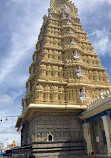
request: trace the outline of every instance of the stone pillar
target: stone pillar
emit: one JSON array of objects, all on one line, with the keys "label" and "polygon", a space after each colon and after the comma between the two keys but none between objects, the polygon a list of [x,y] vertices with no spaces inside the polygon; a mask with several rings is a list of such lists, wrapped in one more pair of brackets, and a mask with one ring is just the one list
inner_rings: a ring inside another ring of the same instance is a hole
[{"label": "stone pillar", "polygon": [[91,135],[89,123],[84,123],[83,125],[84,137],[85,141],[86,139],[87,148],[87,152],[89,156],[93,150],[92,146]]},{"label": "stone pillar", "polygon": [[49,91],[45,91],[45,95],[43,96],[45,96],[45,100],[46,102],[50,102],[50,92]]},{"label": "stone pillar", "polygon": [[107,116],[102,116],[103,123],[105,132],[106,139],[107,145],[108,155],[111,156],[111,121],[110,116],[106,115]]}]

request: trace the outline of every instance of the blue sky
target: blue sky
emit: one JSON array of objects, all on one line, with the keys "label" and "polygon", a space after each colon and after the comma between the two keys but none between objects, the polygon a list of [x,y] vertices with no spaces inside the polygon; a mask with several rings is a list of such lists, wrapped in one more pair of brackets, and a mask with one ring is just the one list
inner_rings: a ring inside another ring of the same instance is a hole
[{"label": "blue sky", "polygon": [[[35,47],[43,20],[42,18],[45,13],[46,15],[49,4],[49,0],[16,0],[0,0],[0,55],[1,53],[0,60],[0,117],[4,115],[19,115],[21,112],[21,100],[25,94],[25,83],[27,80],[29,75],[28,73],[28,69],[32,61],[32,55],[35,49]],[[96,52],[99,54],[102,64],[107,70],[110,77],[111,75],[110,67],[111,59],[111,0],[73,0],[77,7],[79,11],[79,16],[81,19],[82,25],[84,26],[84,30],[88,33],[89,40],[92,42]],[[0,142],[10,143],[12,140],[16,139],[19,144],[20,142],[20,134],[17,133],[15,129],[16,118],[10,119],[6,122],[7,121],[0,122]],[[111,76],[110,79],[111,82]]]}]

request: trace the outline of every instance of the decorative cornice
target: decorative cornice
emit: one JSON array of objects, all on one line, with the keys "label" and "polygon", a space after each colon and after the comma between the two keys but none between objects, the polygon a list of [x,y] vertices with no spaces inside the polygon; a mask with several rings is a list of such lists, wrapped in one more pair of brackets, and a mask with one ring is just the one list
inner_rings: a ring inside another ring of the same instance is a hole
[{"label": "decorative cornice", "polygon": [[105,89],[108,90],[110,88],[106,85],[97,85],[99,84],[96,85],[88,83],[84,83],[84,82],[79,83],[77,82],[78,83],[75,82],[73,83],[68,83],[68,86],[77,86],[81,87],[82,86],[89,87],[91,89],[92,88],[96,89],[95,88]]},{"label": "decorative cornice", "polygon": [[55,50],[62,51],[64,50],[60,47],[54,47],[50,45],[44,45],[44,49],[50,49]]},{"label": "decorative cornice", "polygon": [[26,120],[29,119],[31,113],[31,116],[33,112],[36,111],[52,110],[56,111],[55,110],[61,111],[59,110],[63,110],[63,112],[67,110],[70,110],[68,111],[72,112],[76,110],[80,111],[78,110],[83,110],[87,108],[86,105],[58,105],[44,104],[30,104],[27,108],[25,112],[26,113],[21,114],[18,119],[16,124],[16,128],[18,128],[18,130],[23,123],[25,119]]},{"label": "decorative cornice", "polygon": [[99,98],[94,99],[92,102],[87,105],[87,110],[82,113],[80,117],[80,118],[84,120],[85,119],[90,118],[88,117],[92,117],[106,110],[111,108],[111,90],[104,92],[102,92],[100,93],[98,97]]},{"label": "decorative cornice", "polygon": [[106,69],[101,66],[102,67],[98,66],[92,66],[94,65],[89,66],[89,65],[82,62],[81,63],[79,62],[77,63],[73,63],[69,64],[71,63],[65,65],[65,66],[70,67],[76,66],[80,66],[88,70],[99,70],[106,71],[108,69]]},{"label": "decorative cornice", "polygon": [[42,60],[42,63],[51,64],[55,65],[64,66],[65,64],[64,63],[59,61],[57,62],[50,61]]},{"label": "decorative cornice", "polygon": [[38,79],[38,82],[41,83],[47,83],[56,84],[63,85],[67,85],[67,82],[59,81],[52,81],[47,79],[45,80]]}]

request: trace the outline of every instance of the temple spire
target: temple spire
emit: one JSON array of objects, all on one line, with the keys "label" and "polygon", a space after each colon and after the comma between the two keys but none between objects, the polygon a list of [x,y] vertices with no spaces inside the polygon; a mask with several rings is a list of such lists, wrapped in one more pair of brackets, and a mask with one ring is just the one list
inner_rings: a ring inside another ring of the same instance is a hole
[{"label": "temple spire", "polygon": [[[26,84],[26,94],[22,102],[23,111],[21,115],[18,119],[17,124],[18,129],[22,128],[21,135],[21,139],[22,145],[31,145],[32,150],[33,151],[29,153],[36,153],[36,157],[43,157],[47,158],[58,157],[73,157],[74,154],[78,157],[83,157],[83,153],[86,152],[84,143],[82,144],[82,148],[78,146],[78,142],[85,142],[83,136],[82,125],[79,119],[80,112],[87,109],[87,104],[93,100],[99,95],[100,91],[105,91],[109,90],[110,86],[109,77],[102,65],[100,60],[97,55],[92,44],[88,39],[87,33],[84,30],[77,13],[77,9],[73,3],[69,0],[51,0],[50,7],[48,10],[48,16],[44,16],[44,20],[38,39],[36,46],[36,51],[34,52],[33,59],[32,63],[29,69],[30,76]],[[77,141],[77,146],[74,145]]]},{"label": "temple spire", "polygon": [[[97,54],[94,52],[94,48],[91,43],[88,39],[86,32],[84,31],[77,13],[77,9],[73,3],[69,0],[51,0],[50,4],[50,8],[48,10],[48,17],[44,16],[44,21],[39,37],[34,54],[33,62],[29,70],[30,74],[30,77],[26,84],[27,93],[25,99],[24,97],[24,101],[28,106],[31,102],[37,104],[39,103],[44,104],[58,104],[62,105],[66,103],[73,106],[78,105],[78,107],[81,105],[85,105],[92,100],[99,94],[98,87],[99,85],[99,89],[108,90],[109,88],[108,74],[107,74],[102,66]],[[82,97],[82,102],[80,97],[84,93],[89,99]],[[35,81],[35,77],[37,78]],[[31,95],[30,97],[29,92]]]}]

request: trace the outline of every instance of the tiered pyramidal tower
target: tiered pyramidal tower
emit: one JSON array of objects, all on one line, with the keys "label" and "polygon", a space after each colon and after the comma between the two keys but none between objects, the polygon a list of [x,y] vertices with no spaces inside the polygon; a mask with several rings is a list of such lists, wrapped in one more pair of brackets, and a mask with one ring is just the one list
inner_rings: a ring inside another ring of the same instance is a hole
[{"label": "tiered pyramidal tower", "polygon": [[[109,81],[109,77],[102,65],[100,60],[94,50],[94,48],[91,43],[88,39],[87,34],[84,30],[78,17],[77,9],[73,3],[69,0],[51,0],[50,4],[50,8],[48,10],[48,15],[43,17],[44,21],[40,32],[36,46],[36,50],[33,56],[33,62],[29,69],[30,76],[26,84],[26,88],[27,90],[25,98],[22,100],[23,112],[18,119],[17,126],[18,128],[22,127],[21,136],[22,134],[22,145],[29,144],[35,142],[42,142],[41,145],[44,142],[50,144],[52,140],[56,147],[58,146],[58,142],[62,149],[63,143],[67,147],[70,145],[64,142],[73,142],[78,141],[83,142],[84,138],[83,137],[82,127],[79,119],[79,115],[86,107],[87,103],[97,97],[100,91],[104,91],[108,90],[110,85]],[[70,156],[69,151],[65,151],[65,156],[67,152]],[[60,155],[64,154],[59,152]]]}]

